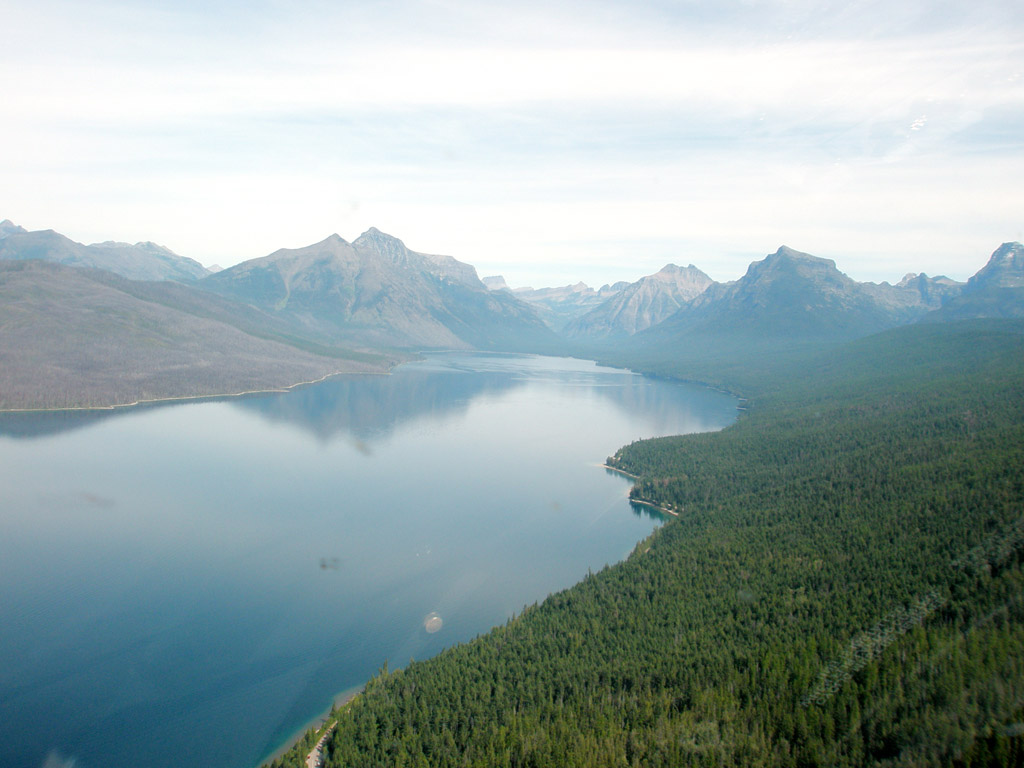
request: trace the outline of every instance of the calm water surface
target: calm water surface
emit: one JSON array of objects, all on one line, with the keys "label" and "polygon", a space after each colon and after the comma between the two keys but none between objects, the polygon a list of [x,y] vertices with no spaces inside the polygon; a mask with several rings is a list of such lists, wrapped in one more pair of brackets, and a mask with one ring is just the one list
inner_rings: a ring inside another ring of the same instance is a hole
[{"label": "calm water surface", "polygon": [[0,765],[10,768],[123,768],[177,766],[251,768],[330,703],[334,693],[362,683],[384,664],[397,667],[473,637],[594,570],[624,558],[660,521],[627,503],[628,481],[599,467],[609,453],[639,437],[721,429],[734,419],[736,402],[721,394],[566,358],[451,354],[400,367],[389,377],[344,377],[285,394],[110,412],[0,417]]}]

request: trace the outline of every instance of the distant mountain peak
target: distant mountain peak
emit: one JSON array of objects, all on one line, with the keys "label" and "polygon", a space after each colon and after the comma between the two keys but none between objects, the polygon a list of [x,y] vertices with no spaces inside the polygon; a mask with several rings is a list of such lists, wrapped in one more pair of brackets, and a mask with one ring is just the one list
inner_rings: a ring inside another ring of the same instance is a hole
[{"label": "distant mountain peak", "polygon": [[448,256],[431,255],[408,249],[401,240],[371,227],[349,245],[336,234],[319,243],[299,249],[283,249],[214,274],[203,282],[203,288],[247,302],[301,328],[319,338],[344,339],[360,344],[408,347],[447,348],[517,346],[534,339],[551,340],[551,333],[529,307],[501,291],[490,295],[473,267]]},{"label": "distant mountain peak", "polygon": [[406,249],[405,243],[398,238],[383,232],[375,227],[370,227],[357,238],[352,244],[357,246],[364,245],[370,245],[385,246],[389,248],[401,247],[402,249]]},{"label": "distant mountain peak", "polygon": [[846,285],[853,283],[852,279],[837,269],[835,261],[795,250],[787,246],[781,246],[776,252],[767,256],[762,260],[751,263],[743,280],[749,285],[755,285],[760,282],[769,283],[780,279],[787,280],[793,277],[814,282]]},{"label": "distant mountain peak", "polygon": [[396,265],[411,265],[429,272],[444,279],[452,280],[480,289],[485,287],[477,275],[475,268],[450,256],[424,253],[411,250],[398,238],[371,227],[352,243],[357,250],[369,250],[387,258]]},{"label": "distant mountain peak", "polygon": [[834,260],[823,258],[782,245],[777,250],[775,253],[768,256],[764,261],[775,262],[784,261],[820,265],[824,266],[827,265],[836,268],[836,264]]},{"label": "distant mountain peak", "polygon": [[119,241],[104,241],[99,243],[95,243],[90,247],[95,247],[126,250],[131,249],[135,249],[155,254],[178,256],[170,249],[151,241],[141,241],[133,244]]},{"label": "distant mountain peak", "polygon": [[152,241],[142,241],[135,244],[137,247],[156,252],[168,254],[174,253],[171,249]]},{"label": "distant mountain peak", "polygon": [[1009,241],[1001,245],[993,254],[992,258],[1004,260],[1012,258],[1020,258],[1024,253],[1024,245],[1016,241]]},{"label": "distant mountain peak", "polygon": [[403,264],[407,262],[411,253],[402,240],[381,231],[372,226],[359,236],[352,244],[355,249],[372,251],[396,264]]},{"label": "distant mountain peak", "polygon": [[[1006,242],[994,251],[985,266],[969,279],[957,296],[946,302],[936,311],[928,316],[927,320],[940,321],[974,318],[1015,318],[1024,317],[1024,247],[1018,242]],[[936,281],[948,281],[948,278],[937,278]]]},{"label": "distant mountain peak", "polygon": [[632,335],[661,322],[705,291],[714,281],[702,271],[692,265],[681,267],[674,264],[667,264],[660,270],[616,291],[603,303],[567,326],[566,331],[571,337],[583,337],[598,338],[617,335]]},{"label": "distant mountain peak", "polygon": [[490,290],[510,290],[508,285],[503,276],[499,275],[495,276],[488,276],[481,279],[485,286]]},{"label": "distant mountain peak", "polygon": [[1006,242],[1001,245],[991,256],[987,264],[968,280],[968,290],[976,290],[983,287],[1004,288],[1011,288],[1024,287],[1024,245],[1018,242]]},{"label": "distant mountain peak", "polygon": [[321,259],[324,255],[339,256],[347,250],[351,248],[351,244],[335,232],[323,239],[304,248],[296,249],[282,249],[275,253],[280,253],[289,252],[295,254],[314,255]]},{"label": "distant mountain peak", "polygon": [[30,232],[8,222],[0,222],[0,258],[15,260],[40,259],[70,266],[102,269],[133,280],[161,280],[192,281],[207,275],[209,271],[195,260],[177,255],[169,249],[149,241],[145,241],[133,244],[113,241],[83,245],[51,229]]},{"label": "distant mountain peak", "polygon": [[698,268],[692,264],[682,267],[672,263],[668,263],[657,272],[651,275],[641,278],[641,280],[648,280],[652,279],[657,280],[667,279],[673,281],[675,281],[681,277],[694,276],[704,276],[704,273]]},{"label": "distant mountain peak", "polygon": [[22,227],[15,224],[7,218],[0,222],[0,238],[6,237],[12,234],[18,234],[28,232]]},{"label": "distant mountain peak", "polygon": [[599,294],[610,293],[614,293],[624,289],[631,284],[627,281],[618,281],[613,284],[603,284],[598,291]]}]

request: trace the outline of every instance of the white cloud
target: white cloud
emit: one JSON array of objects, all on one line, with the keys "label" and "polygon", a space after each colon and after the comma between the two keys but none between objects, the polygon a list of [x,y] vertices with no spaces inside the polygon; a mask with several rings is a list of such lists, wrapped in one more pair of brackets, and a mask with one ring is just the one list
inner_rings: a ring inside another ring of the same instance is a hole
[{"label": "white cloud", "polygon": [[0,140],[8,149],[0,159],[0,215],[32,227],[53,227],[81,240],[154,239],[201,261],[230,263],[338,233],[350,239],[371,224],[391,231],[416,249],[445,252],[478,264],[517,265],[534,283],[553,261],[569,261],[591,283],[650,272],[669,260],[693,261],[721,280],[739,276],[748,261],[783,243],[833,258],[858,279],[896,279],[909,269],[970,274],[958,261],[1020,236],[1024,89],[1019,14],[1011,4],[977,4],[912,35],[927,17],[924,4],[904,4],[879,21],[877,4],[725,4],[705,18],[700,6],[595,2],[584,7],[463,3],[260,4],[234,10],[230,5],[28,4],[19,0],[7,11],[10,44],[0,51]]}]

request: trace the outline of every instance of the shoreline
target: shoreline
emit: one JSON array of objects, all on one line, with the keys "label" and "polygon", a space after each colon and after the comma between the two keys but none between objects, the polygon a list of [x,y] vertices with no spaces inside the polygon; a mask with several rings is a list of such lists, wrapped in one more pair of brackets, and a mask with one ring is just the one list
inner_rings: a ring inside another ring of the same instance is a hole
[{"label": "shoreline", "polygon": [[[364,684],[351,687],[340,692],[334,696],[332,704],[307,722],[290,736],[277,748],[258,762],[253,768],[263,768],[273,761],[290,751],[311,729],[319,732],[327,726],[332,729],[336,723],[330,716],[333,711],[341,712],[343,708],[363,692],[365,688]],[[679,513],[659,506],[649,501],[628,498],[629,502],[650,507],[662,513],[678,518]],[[633,478],[638,477],[621,470],[601,464],[605,468]]]},{"label": "shoreline", "polygon": [[653,508],[662,513],[670,515],[679,518],[679,513],[660,506],[648,501],[631,498],[628,500],[632,503],[643,505]]},{"label": "shoreline", "polygon": [[[364,684],[346,689],[335,695],[331,705],[298,729],[271,753],[260,760],[253,768],[262,768],[288,752],[311,730],[321,731],[325,726],[333,727],[330,716],[332,711],[336,710],[340,711],[366,689]],[[629,498],[628,502],[640,504],[651,507],[665,514],[678,517],[678,513],[661,507],[650,502]],[[635,480],[640,477],[602,463],[601,467]]]},{"label": "shoreline", "polygon": [[250,395],[280,393],[286,393],[298,387],[317,384],[335,376],[350,375],[391,375],[390,369],[380,371],[335,371],[313,380],[298,382],[288,385],[230,393],[221,393],[174,396],[136,400],[132,402],[101,405],[59,407],[47,408],[0,408],[0,414],[11,413],[54,413],[88,411],[110,411],[163,403],[186,402],[201,400],[242,397]]},{"label": "shoreline", "polygon": [[606,469],[617,473],[625,476],[631,479],[635,480],[639,480],[640,476],[632,474],[624,470],[611,466],[607,464],[601,464],[600,466]]},{"label": "shoreline", "polygon": [[343,690],[335,694],[330,705],[316,716],[308,721],[291,735],[278,747],[274,751],[260,759],[253,768],[261,768],[290,751],[311,729],[319,730],[330,721],[330,715],[333,710],[340,710],[358,696],[365,688],[364,683]]},{"label": "shoreline", "polygon": [[[679,518],[679,512],[668,509],[649,501],[629,497],[629,502],[650,507],[664,514],[670,515]],[[604,464],[600,465],[607,470],[620,474],[633,480],[639,480],[640,476],[632,474],[624,470]]]}]

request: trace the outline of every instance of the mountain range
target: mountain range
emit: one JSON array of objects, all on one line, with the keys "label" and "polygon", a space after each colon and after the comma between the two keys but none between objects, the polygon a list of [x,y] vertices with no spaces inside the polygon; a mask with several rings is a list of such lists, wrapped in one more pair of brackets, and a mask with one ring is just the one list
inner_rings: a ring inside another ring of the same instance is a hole
[{"label": "mountain range", "polygon": [[557,333],[563,332],[566,326],[590,310],[597,307],[627,287],[629,283],[623,281],[612,284],[607,284],[596,290],[581,282],[570,285],[536,289],[529,287],[510,289],[501,276],[484,278],[485,285],[492,290],[507,290],[517,298],[531,305],[543,321]]},{"label": "mountain range", "polygon": [[967,283],[921,274],[909,274],[896,284],[858,282],[841,272],[834,262],[783,246],[755,263],[736,281],[717,283],[695,266],[668,265],[653,275],[595,290],[581,283],[558,288],[510,289],[502,278],[479,279],[473,266],[453,258],[413,251],[397,238],[372,228],[350,243],[336,234],[304,248],[282,249],[217,272],[150,242],[82,245],[52,230],[29,232],[5,219],[0,224],[0,358],[4,361],[0,408],[79,404],[127,401],[180,394],[206,394],[274,386],[345,370],[380,370],[423,349],[479,349],[601,356],[606,351],[627,362],[672,354],[676,360],[722,359],[782,354],[800,347],[829,345],[915,322],[943,322],[971,317],[1024,317],[1024,246],[1004,243]]},{"label": "mountain range", "polygon": [[350,243],[335,234],[320,242],[300,249],[281,249],[265,257],[247,261],[201,279],[197,287],[255,306],[316,338],[343,339],[369,347],[524,349],[554,342],[554,334],[529,307],[505,292],[492,292],[480,281],[473,267],[448,256],[424,254],[408,249],[401,240],[372,228]]},{"label": "mountain range", "polygon": [[895,284],[855,281],[837,268],[835,262],[784,246],[751,265],[740,279],[720,284],[692,264],[684,268],[669,263],[660,271],[629,284],[606,285],[598,292],[581,283],[561,288],[509,288],[502,278],[490,278],[492,290],[508,291],[536,306],[541,317],[566,338],[590,347],[605,345],[654,343],[656,339],[744,336],[754,339],[776,338],[849,339],[913,322],[960,318],[1015,316],[1024,309],[1024,299],[1017,294],[1024,270],[1020,244],[1006,243],[994,253],[988,265],[966,284],[941,276],[911,273]]},{"label": "mountain range", "polygon": [[895,285],[857,282],[838,270],[834,261],[817,257],[784,246],[760,261],[752,263],[743,277],[733,282],[714,285],[685,304],[669,318],[649,331],[650,338],[686,334],[722,335],[753,334],[762,337],[849,339],[912,322],[942,305],[942,301],[958,294],[963,287],[945,278],[931,279],[923,274]]},{"label": "mountain range", "polygon": [[141,242],[133,244],[110,241],[89,245],[78,243],[52,230],[28,231],[6,219],[0,222],[0,259],[14,260],[41,259],[75,267],[90,267],[110,271],[133,280],[170,280],[191,282],[210,274],[209,270],[195,260],[179,256],[169,249],[151,242]]}]

